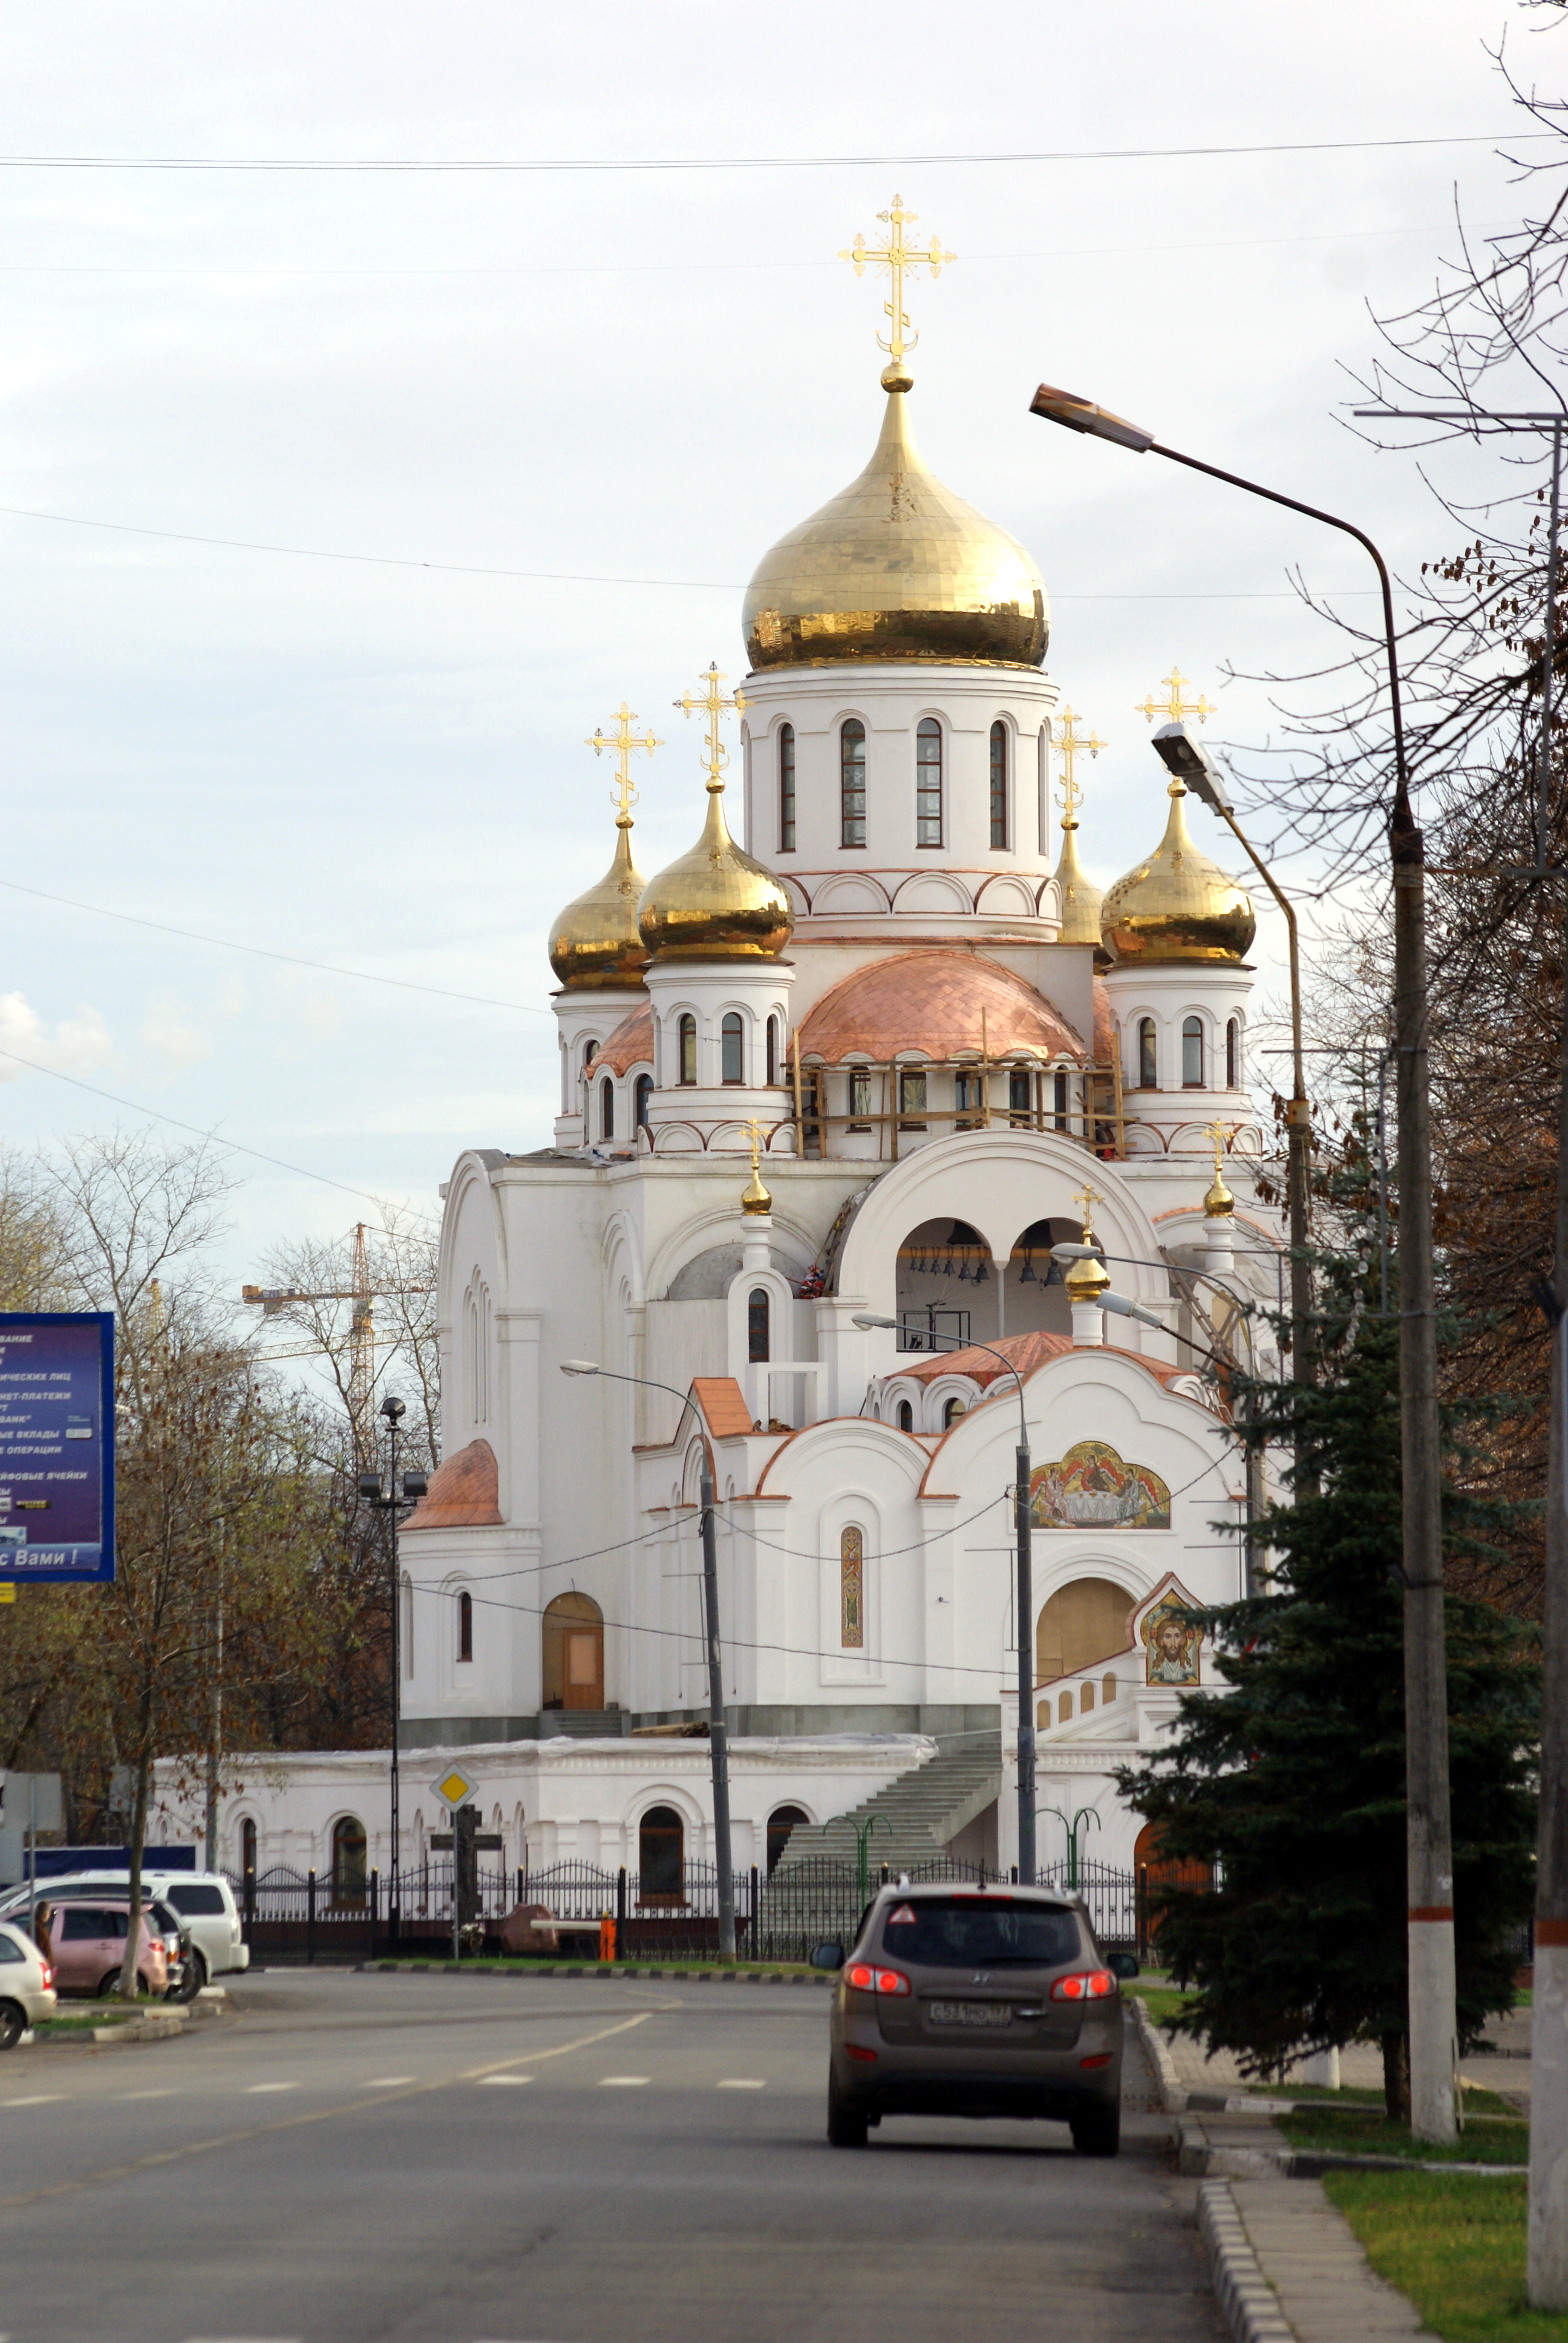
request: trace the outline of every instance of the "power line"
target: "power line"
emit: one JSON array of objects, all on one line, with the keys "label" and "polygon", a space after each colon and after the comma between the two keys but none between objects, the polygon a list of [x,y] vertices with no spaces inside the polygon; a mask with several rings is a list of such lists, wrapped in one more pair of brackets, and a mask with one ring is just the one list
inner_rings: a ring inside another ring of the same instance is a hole
[{"label": "power line", "polygon": [[95,905],[0,878],[0,887],[35,898],[220,949],[261,957],[297,967],[463,1002],[547,1016],[552,1012],[536,1006],[485,996],[477,996],[397,978],[317,961],[305,957],[186,930],[171,924]]},{"label": "power line", "polygon": [[0,168],[53,171],[108,170],[281,174],[610,174],[1014,165],[1195,159],[1442,147],[1476,144],[1520,143],[1554,136],[1551,131],[1158,147],[868,155],[650,157],[261,157],[0,155]]},{"label": "power line", "polygon": [[[0,505],[0,514],[55,524],[175,542],[327,561],[538,582],[569,582],[648,588],[740,593],[746,589],[746,581],[704,581],[600,573],[573,573],[431,560],[421,558],[385,556],[200,534]],[[1052,592],[1053,603],[1087,601],[1121,602],[1160,600],[1230,601],[1240,599],[1301,598],[1293,588],[1216,592]],[[1339,600],[1377,592],[1374,588],[1330,589]]]}]

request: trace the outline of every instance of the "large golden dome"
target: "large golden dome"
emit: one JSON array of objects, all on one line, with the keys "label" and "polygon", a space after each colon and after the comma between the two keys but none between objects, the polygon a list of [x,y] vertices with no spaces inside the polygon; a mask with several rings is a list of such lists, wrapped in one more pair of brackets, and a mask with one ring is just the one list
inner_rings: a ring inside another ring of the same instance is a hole
[{"label": "large golden dome", "polygon": [[1240,961],[1253,940],[1257,922],[1248,892],[1193,846],[1187,830],[1182,802],[1188,791],[1178,778],[1170,784],[1171,811],[1164,837],[1156,850],[1108,890],[1101,907],[1101,937],[1118,963],[1168,961]]},{"label": "large golden dome", "polygon": [[729,836],[722,811],[723,781],[709,779],[708,817],[699,842],[649,882],[642,895],[637,920],[647,953],[658,958],[708,960],[776,957],[792,931],[793,917],[787,891],[777,877],[737,845]]},{"label": "large golden dome", "polygon": [[1045,658],[1050,625],[1041,576],[1020,544],[937,481],[918,455],[908,419],[908,377],[890,389],[881,433],[869,464],[851,485],[778,542],[759,565],[746,596],[742,620],[752,669],[847,660],[915,660],[1040,666]]},{"label": "large golden dome", "polygon": [[548,941],[549,960],[563,987],[569,990],[621,990],[640,985],[648,957],[638,930],[638,906],[646,883],[632,861],[629,817],[618,820],[618,842],[610,869],[598,883],[567,907],[555,922]]}]

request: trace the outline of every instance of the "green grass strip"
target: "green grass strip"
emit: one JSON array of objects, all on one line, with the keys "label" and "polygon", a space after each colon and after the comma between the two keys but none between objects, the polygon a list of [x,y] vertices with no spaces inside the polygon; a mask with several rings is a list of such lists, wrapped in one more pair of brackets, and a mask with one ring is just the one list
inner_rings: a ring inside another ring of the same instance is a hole
[{"label": "green grass strip", "polygon": [[1568,2315],[1531,2311],[1525,2299],[1526,2187],[1525,2177],[1343,2172],[1327,2175],[1321,2185],[1350,2223],[1378,2273],[1410,2298],[1429,2328],[1449,2343],[1568,2343]]}]

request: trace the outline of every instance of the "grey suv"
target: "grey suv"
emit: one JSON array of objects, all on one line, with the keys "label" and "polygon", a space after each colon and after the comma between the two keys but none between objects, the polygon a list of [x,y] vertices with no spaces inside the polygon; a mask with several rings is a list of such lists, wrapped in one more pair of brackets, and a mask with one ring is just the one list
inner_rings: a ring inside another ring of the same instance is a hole
[{"label": "grey suv", "polygon": [[824,1944],[813,1957],[818,1966],[840,1967],[830,2017],[828,2138],[836,2147],[864,2147],[869,2128],[893,2113],[1047,2118],[1066,2121],[1080,2154],[1111,2157],[1119,2151],[1123,2013],[1119,1979],[1138,1970],[1131,1956],[1102,1956],[1080,1906],[1046,1890],[940,1884],[884,1887],[864,1915],[852,1947]]}]

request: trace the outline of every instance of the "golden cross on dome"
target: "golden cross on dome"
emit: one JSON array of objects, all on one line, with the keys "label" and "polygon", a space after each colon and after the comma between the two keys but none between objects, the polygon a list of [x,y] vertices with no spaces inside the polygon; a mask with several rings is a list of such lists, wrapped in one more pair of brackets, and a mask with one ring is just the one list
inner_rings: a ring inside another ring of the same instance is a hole
[{"label": "golden cross on dome", "polygon": [[1191,686],[1191,679],[1182,677],[1175,666],[1162,682],[1169,697],[1163,701],[1156,701],[1152,694],[1138,709],[1151,722],[1157,714],[1171,720],[1179,720],[1190,715],[1195,715],[1201,720],[1218,710],[1201,696],[1195,701],[1186,702],[1182,697],[1183,689]]},{"label": "golden cross on dome", "polygon": [[759,1119],[754,1118],[746,1121],[742,1126],[749,1135],[751,1150],[751,1165],[754,1173],[759,1172],[759,1155],[762,1134],[762,1125]]},{"label": "golden cross on dome", "polygon": [[1221,1172],[1223,1155],[1234,1135],[1237,1126],[1228,1127],[1221,1122],[1217,1121],[1206,1127],[1204,1135],[1210,1138],[1214,1147],[1215,1171],[1217,1179]]},{"label": "golden cross on dome", "polygon": [[943,249],[934,236],[926,250],[919,249],[904,242],[904,228],[913,225],[918,216],[902,208],[900,196],[895,193],[890,209],[877,215],[889,229],[885,246],[869,246],[859,233],[852,246],[838,256],[852,263],[859,278],[868,263],[887,269],[891,278],[890,297],[884,308],[891,325],[890,337],[878,337],[879,346],[888,351],[891,363],[882,377],[887,387],[896,387],[888,377],[902,376],[905,352],[919,341],[916,334],[906,335],[910,321],[904,308],[904,270],[928,265],[934,278],[957,255]]},{"label": "golden cross on dome", "polygon": [[1092,1208],[1105,1199],[1086,1183],[1084,1190],[1074,1192],[1071,1201],[1081,1202],[1084,1207],[1083,1228],[1083,1239],[1086,1242],[1092,1240],[1093,1233],[1091,1224]]},{"label": "golden cross on dome", "polygon": [[707,788],[715,794],[724,789],[723,772],[729,757],[720,739],[719,724],[723,712],[743,710],[749,702],[739,689],[727,698],[719,688],[726,679],[712,661],[703,680],[707,689],[695,693],[689,691],[673,705],[689,716],[702,710],[709,717],[707,759],[709,776]]},{"label": "golden cross on dome", "polygon": [[1060,801],[1065,827],[1077,827],[1075,817],[1076,808],[1082,799],[1076,782],[1074,769],[1076,756],[1083,751],[1096,759],[1101,748],[1109,745],[1091,733],[1086,739],[1075,731],[1079,719],[1069,705],[1063,707],[1060,719],[1060,728],[1056,743],[1062,768]]},{"label": "golden cross on dome", "polygon": [[630,776],[629,759],[636,750],[650,754],[661,744],[649,729],[646,736],[634,736],[630,728],[639,720],[624,701],[618,713],[618,731],[608,735],[597,726],[595,734],[585,742],[598,755],[608,750],[618,755],[619,769],[616,785],[611,789],[612,801],[618,804],[618,827],[631,825],[631,808],[639,795]]}]

